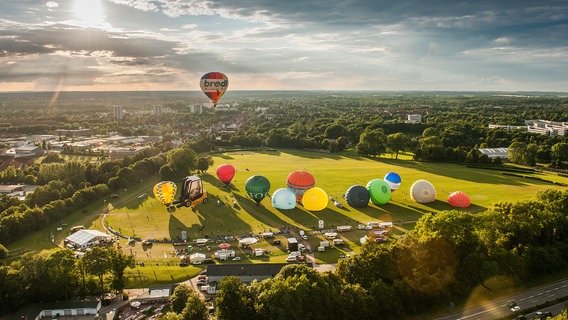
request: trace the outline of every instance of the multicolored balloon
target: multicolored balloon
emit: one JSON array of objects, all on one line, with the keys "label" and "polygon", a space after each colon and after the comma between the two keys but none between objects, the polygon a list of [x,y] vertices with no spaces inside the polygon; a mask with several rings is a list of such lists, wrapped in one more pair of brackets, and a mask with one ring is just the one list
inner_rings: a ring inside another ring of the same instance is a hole
[{"label": "multicolored balloon", "polygon": [[290,173],[287,178],[287,187],[291,189],[295,193],[297,201],[300,202],[305,192],[309,189],[315,187],[315,180],[313,176],[309,173],[301,170],[297,170]]},{"label": "multicolored balloon", "polygon": [[370,195],[368,190],[364,186],[358,185],[354,185],[347,189],[345,196],[347,203],[352,207],[359,208],[366,207],[370,200]]},{"label": "multicolored balloon", "polygon": [[270,188],[270,182],[266,177],[258,175],[249,177],[245,184],[245,189],[250,197],[258,204],[264,199]]},{"label": "multicolored balloon", "polygon": [[228,87],[228,79],[226,75],[222,73],[218,72],[210,72],[204,75],[203,75],[200,81],[200,86],[203,92],[209,97],[211,101],[214,105],[214,109],[216,108],[217,102],[225,92]]},{"label": "multicolored balloon", "polygon": [[448,197],[447,201],[451,206],[459,208],[466,208],[470,206],[471,205],[471,201],[469,197],[464,192],[460,191],[456,191],[456,192],[451,193]]},{"label": "multicolored balloon", "polygon": [[322,189],[318,187],[314,187],[305,191],[302,198],[302,204],[307,210],[312,211],[319,211],[324,209],[327,207],[329,200],[327,193]]},{"label": "multicolored balloon", "polygon": [[389,172],[384,176],[384,180],[389,184],[391,191],[392,192],[393,192],[398,189],[401,183],[401,179],[400,175],[395,172]]},{"label": "multicolored balloon", "polygon": [[296,205],[296,196],[292,190],[287,188],[280,188],[275,191],[272,195],[272,204],[274,208],[283,210],[287,210],[294,209]]},{"label": "multicolored balloon", "polygon": [[391,190],[389,184],[385,181],[381,179],[373,179],[367,183],[366,187],[369,192],[371,201],[372,202],[377,205],[383,205],[389,202],[392,196]]},{"label": "multicolored balloon", "polygon": [[236,171],[234,167],[232,165],[228,164],[223,164],[217,167],[216,174],[220,181],[221,181],[227,186],[229,185],[234,176]]},{"label": "multicolored balloon", "polygon": [[436,191],[433,185],[429,181],[422,179],[415,181],[412,185],[410,189],[410,196],[412,200],[418,203],[430,203],[435,201],[436,195]]},{"label": "multicolored balloon", "polygon": [[177,186],[174,182],[170,181],[163,181],[156,184],[153,189],[153,193],[158,201],[167,206],[171,205],[173,201],[177,191]]}]

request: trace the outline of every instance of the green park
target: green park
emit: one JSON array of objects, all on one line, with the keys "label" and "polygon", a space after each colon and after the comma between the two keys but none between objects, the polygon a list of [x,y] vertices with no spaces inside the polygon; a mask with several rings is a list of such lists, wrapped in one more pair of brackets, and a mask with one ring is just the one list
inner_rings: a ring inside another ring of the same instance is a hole
[{"label": "green park", "polygon": [[[179,251],[188,248],[193,252],[201,252],[211,257],[221,242],[229,243],[241,259],[239,263],[283,263],[288,254],[285,244],[288,233],[295,235],[302,229],[308,234],[307,245],[314,249],[325,239],[318,224],[321,219],[324,223],[324,230],[334,229],[338,226],[349,225],[353,227],[352,231],[338,233],[344,243],[321,252],[314,251],[315,262],[319,264],[334,264],[342,255],[360,253],[361,245],[359,239],[365,235],[366,230],[359,230],[358,225],[374,221],[393,223],[393,231],[389,238],[390,242],[411,230],[423,214],[450,210],[462,210],[473,213],[482,212],[498,203],[532,200],[538,192],[550,189],[564,190],[568,182],[568,178],[553,174],[522,170],[511,165],[487,168],[470,167],[460,164],[416,162],[401,154],[397,160],[388,155],[381,157],[362,157],[350,152],[330,153],[281,149],[261,151],[242,150],[212,154],[214,164],[204,173],[199,175],[208,194],[208,202],[191,208],[183,206],[170,211],[155,198],[151,188],[160,181],[157,174],[132,183],[130,187],[90,204],[82,210],[44,229],[31,234],[10,245],[11,252],[52,250],[61,246],[71,227],[79,225],[89,228],[107,232],[110,228],[121,235],[117,243],[124,252],[135,256],[136,267],[127,269],[128,287],[142,287],[183,281],[197,274],[205,265],[179,266]],[[276,189],[285,188],[288,174],[296,170],[304,170],[313,174],[317,187],[324,189],[330,198],[342,205],[336,206],[332,200],[324,210],[308,211],[300,203],[292,210],[280,210],[273,207],[270,196]],[[354,185],[366,185],[371,179],[382,178],[389,172],[396,172],[403,178],[400,188],[393,192],[391,200],[385,205],[370,204],[363,208],[353,208],[346,203],[344,196],[347,189]],[[411,200],[409,189],[413,182],[420,179],[428,180],[436,188],[436,202],[421,204]],[[246,180],[253,175],[262,175],[270,181],[270,190],[267,197],[258,204],[248,196],[245,187]],[[266,254],[255,258],[249,249],[238,248],[238,238],[261,234],[273,231],[275,238],[260,239],[253,247],[265,249]],[[471,207],[460,209],[454,208],[447,203],[447,198],[453,191],[463,191],[471,198]],[[237,169],[230,186],[226,186],[215,176],[215,168],[222,164],[231,164]],[[195,239],[209,238],[207,245],[196,247]],[[152,245],[143,245],[141,240],[150,240]],[[215,261],[219,263],[237,263],[233,261]],[[188,241],[181,244],[182,234]],[[174,183],[179,185],[182,177]],[[276,245],[273,240],[282,240]]]}]

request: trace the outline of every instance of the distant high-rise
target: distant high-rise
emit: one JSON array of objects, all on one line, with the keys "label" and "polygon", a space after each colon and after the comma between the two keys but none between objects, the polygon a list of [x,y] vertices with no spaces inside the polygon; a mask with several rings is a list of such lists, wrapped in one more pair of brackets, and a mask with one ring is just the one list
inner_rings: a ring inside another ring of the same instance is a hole
[{"label": "distant high-rise", "polygon": [[162,116],[162,106],[160,105],[154,105],[154,115],[158,117]]},{"label": "distant high-rise", "polygon": [[124,116],[124,111],[122,106],[114,106],[114,118],[117,120],[122,120]]},{"label": "distant high-rise", "polygon": [[201,104],[190,105],[190,112],[192,113],[196,113],[200,114],[203,113],[203,105]]}]

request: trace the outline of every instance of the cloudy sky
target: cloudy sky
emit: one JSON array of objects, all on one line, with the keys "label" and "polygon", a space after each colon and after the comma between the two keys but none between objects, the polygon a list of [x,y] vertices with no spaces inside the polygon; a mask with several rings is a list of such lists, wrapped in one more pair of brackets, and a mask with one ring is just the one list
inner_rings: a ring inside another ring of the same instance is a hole
[{"label": "cloudy sky", "polygon": [[229,90],[443,90],[568,91],[568,1],[482,0],[468,1],[448,0],[100,0],[0,0],[0,91],[105,90],[199,90],[199,80],[204,73],[214,71],[224,72],[229,77]]}]

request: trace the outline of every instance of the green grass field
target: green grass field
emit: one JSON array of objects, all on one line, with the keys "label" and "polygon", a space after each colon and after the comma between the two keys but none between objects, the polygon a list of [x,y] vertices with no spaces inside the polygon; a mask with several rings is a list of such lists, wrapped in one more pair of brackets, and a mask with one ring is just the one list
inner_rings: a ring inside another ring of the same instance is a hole
[{"label": "green grass field", "polygon": [[[394,234],[399,235],[414,227],[416,221],[425,213],[454,209],[445,202],[452,191],[463,191],[471,197],[472,206],[464,210],[478,212],[483,211],[498,202],[514,202],[533,199],[538,191],[549,189],[565,189],[562,185],[513,176],[508,176],[497,170],[472,169],[462,165],[442,163],[424,163],[405,160],[395,160],[390,157],[371,159],[347,153],[335,154],[287,150],[260,152],[230,152],[213,156],[215,162],[208,174],[202,176],[209,198],[209,203],[197,205],[194,209],[183,207],[170,212],[154,198],[151,188],[158,180],[150,179],[127,190],[117,199],[102,200],[85,209],[89,214],[79,213],[63,221],[70,226],[82,224],[89,228],[103,230],[100,214],[105,206],[110,210],[106,218],[105,224],[127,236],[145,239],[178,239],[184,230],[190,240],[206,237],[238,236],[269,231],[277,231],[282,228],[295,232],[300,229],[306,230],[309,236],[308,244],[315,250],[324,236],[312,232],[317,229],[318,220],[323,220],[326,229],[347,224],[354,226],[354,231],[339,234],[346,244],[315,255],[317,263],[335,263],[340,254],[358,252],[360,247],[359,239],[366,232],[357,230],[357,224],[372,221],[392,221],[396,227]],[[331,201],[323,211],[311,212],[298,205],[293,210],[278,210],[273,207],[269,198],[264,198],[259,207],[245,192],[245,182],[251,175],[264,175],[271,182],[270,195],[279,188],[285,188],[288,174],[295,170],[306,170],[315,177],[316,185],[343,204],[343,208],[335,207]],[[134,281],[130,285],[145,285],[184,280],[198,271],[196,267],[180,268],[177,264],[178,259],[173,253],[174,247],[170,244],[155,244],[149,248],[136,244],[130,246],[122,239],[120,243],[126,252],[134,254],[137,261],[146,265],[127,270]],[[390,171],[396,171],[402,178],[402,183],[388,204],[380,206],[372,204],[365,208],[358,209],[348,206],[342,196],[350,186],[357,184],[365,186],[370,179],[381,178]],[[27,237],[9,248],[29,248],[37,250],[54,248],[54,244],[48,241],[50,233],[54,233],[54,243],[59,245],[68,233],[68,228],[55,232],[57,225]],[[417,179],[426,179],[435,186],[437,195],[435,203],[425,204],[414,203],[410,198],[409,188]],[[288,253],[283,246],[261,241],[257,246],[265,249],[270,253],[262,258],[251,258],[248,251],[237,250],[244,262],[283,262]],[[224,187],[215,175],[216,167],[225,163],[233,165],[237,171],[230,188]],[[568,184],[568,178],[538,173],[533,176],[559,183]],[[211,256],[217,244],[212,242],[208,251],[206,247],[199,249]],[[285,240],[285,236],[280,234],[279,239]],[[221,202],[222,206],[217,206],[217,199]],[[176,181],[179,191],[180,181]]]}]

